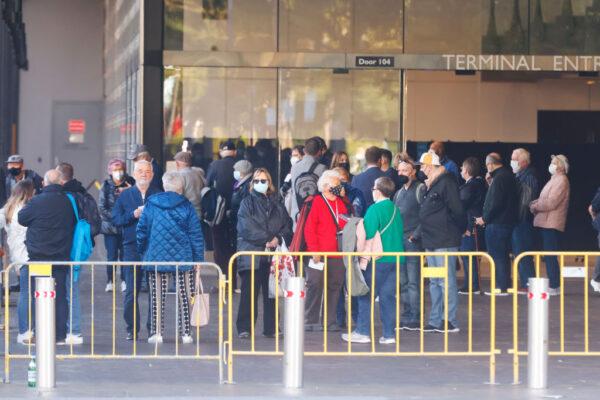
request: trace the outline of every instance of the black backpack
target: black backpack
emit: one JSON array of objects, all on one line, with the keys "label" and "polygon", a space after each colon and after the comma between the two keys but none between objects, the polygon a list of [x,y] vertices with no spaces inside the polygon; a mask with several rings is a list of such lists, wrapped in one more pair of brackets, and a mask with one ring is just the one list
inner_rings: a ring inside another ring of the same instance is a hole
[{"label": "black backpack", "polygon": [[207,186],[202,189],[200,194],[201,200],[201,217],[204,222],[208,224],[208,226],[212,227],[221,223],[224,217],[226,208],[225,199],[220,195],[216,189],[208,186]]},{"label": "black backpack", "polygon": [[319,164],[315,161],[311,166],[308,171],[301,173],[296,179],[294,183],[294,191],[296,199],[298,205],[298,209],[301,209],[304,202],[308,197],[316,195],[318,192],[318,187],[317,183],[319,178],[314,172],[316,168]]}]

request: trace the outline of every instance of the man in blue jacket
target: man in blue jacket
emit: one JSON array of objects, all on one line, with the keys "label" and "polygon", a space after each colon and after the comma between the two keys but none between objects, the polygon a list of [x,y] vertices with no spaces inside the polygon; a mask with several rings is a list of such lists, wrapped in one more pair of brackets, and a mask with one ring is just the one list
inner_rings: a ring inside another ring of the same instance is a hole
[{"label": "man in blue jacket", "polygon": [[[145,204],[150,196],[161,191],[151,184],[153,177],[153,170],[151,162],[140,160],[135,163],[133,175],[136,181],[136,185],[123,191],[114,206],[112,213],[113,223],[123,229],[123,261],[141,262],[141,257],[137,250],[136,241],[136,228]],[[123,269],[126,286],[124,302],[124,317],[127,327],[127,340],[134,340],[138,335],[140,328],[140,316],[138,298],[142,281],[142,269],[131,266]],[[134,303],[135,305],[135,323],[134,320]]]},{"label": "man in blue jacket", "polygon": [[380,165],[382,153],[380,148],[373,146],[367,149],[365,153],[365,159],[367,166],[364,171],[353,178],[351,185],[362,192],[366,202],[366,206],[365,213],[367,208],[374,203],[372,192],[375,180],[386,175],[380,168]]}]

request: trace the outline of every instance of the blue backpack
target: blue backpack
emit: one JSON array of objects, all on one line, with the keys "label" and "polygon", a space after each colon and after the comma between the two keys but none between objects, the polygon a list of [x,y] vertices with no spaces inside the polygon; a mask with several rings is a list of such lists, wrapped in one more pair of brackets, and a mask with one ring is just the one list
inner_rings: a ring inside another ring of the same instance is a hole
[{"label": "blue backpack", "polygon": [[[80,219],[76,202],[72,194],[68,193],[67,195],[72,205],[77,221],[75,226],[72,245],[70,255],[71,261],[87,261],[91,255],[93,250],[91,235],[91,225],[84,219]],[[73,280],[77,282],[80,269],[80,265],[73,266]]]}]

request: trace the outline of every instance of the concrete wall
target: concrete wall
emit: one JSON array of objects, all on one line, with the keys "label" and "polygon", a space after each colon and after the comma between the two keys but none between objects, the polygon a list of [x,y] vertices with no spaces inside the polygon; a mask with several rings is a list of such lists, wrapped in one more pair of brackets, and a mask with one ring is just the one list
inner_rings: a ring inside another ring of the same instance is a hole
[{"label": "concrete wall", "polygon": [[41,173],[52,166],[52,101],[101,101],[103,97],[103,28],[104,14],[102,0],[24,0],[23,6],[26,28],[29,63],[29,71],[21,71],[20,112],[18,134],[18,151],[24,156],[27,166]]},{"label": "concrete wall", "polygon": [[406,132],[408,140],[419,141],[428,141],[434,139],[457,141],[508,142],[537,142],[537,111],[542,110],[600,110],[600,83],[588,86],[585,79],[581,79],[574,76],[557,79],[542,79],[530,82],[506,81],[482,81],[480,75],[470,76],[457,76],[452,72],[436,72],[408,71],[407,76],[407,115]]}]

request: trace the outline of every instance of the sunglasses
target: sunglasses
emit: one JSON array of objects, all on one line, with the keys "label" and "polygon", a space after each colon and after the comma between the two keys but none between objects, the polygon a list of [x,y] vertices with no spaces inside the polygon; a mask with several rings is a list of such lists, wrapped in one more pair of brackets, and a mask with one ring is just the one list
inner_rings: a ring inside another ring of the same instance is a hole
[{"label": "sunglasses", "polygon": [[268,180],[266,179],[254,179],[253,182],[254,184],[258,184],[259,183],[264,184],[268,183]]}]

